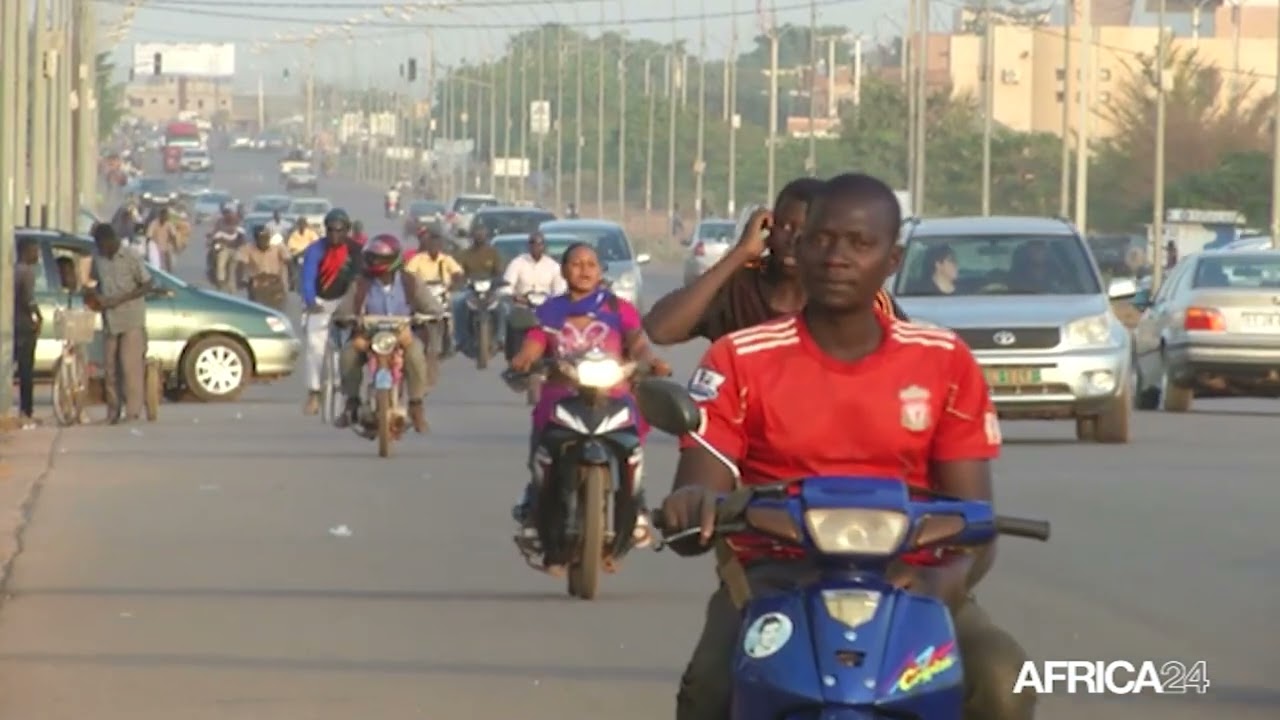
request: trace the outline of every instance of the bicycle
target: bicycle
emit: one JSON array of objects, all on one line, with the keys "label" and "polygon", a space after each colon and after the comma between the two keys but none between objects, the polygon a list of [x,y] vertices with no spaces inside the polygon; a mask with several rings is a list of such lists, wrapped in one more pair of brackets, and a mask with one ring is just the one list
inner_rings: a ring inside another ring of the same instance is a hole
[{"label": "bicycle", "polygon": [[55,314],[55,331],[63,346],[53,369],[52,404],[55,419],[59,425],[65,427],[82,423],[87,405],[89,370],[82,347],[92,343],[96,332],[97,313],[85,309],[59,308]]}]

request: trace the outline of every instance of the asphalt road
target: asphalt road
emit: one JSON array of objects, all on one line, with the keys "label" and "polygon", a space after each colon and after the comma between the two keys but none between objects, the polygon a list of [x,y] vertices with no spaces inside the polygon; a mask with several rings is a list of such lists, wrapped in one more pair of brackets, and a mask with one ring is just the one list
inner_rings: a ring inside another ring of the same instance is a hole
[{"label": "asphalt road", "polygon": [[[712,579],[709,562],[645,553],[632,557],[592,604],[565,598],[562,583],[527,569],[512,546],[509,508],[522,481],[528,410],[496,377],[454,360],[428,406],[434,433],[406,439],[388,460],[377,459],[373,444],[300,415],[301,386],[297,378],[253,389],[234,405],[164,405],[160,423],[135,428],[89,426],[64,433],[55,471],[43,490],[0,617],[0,720],[132,720],[422,718],[670,718],[676,681],[697,632]],[[1053,520],[1052,543],[1004,542],[996,569],[979,593],[984,603],[1040,659],[1206,660],[1212,684],[1205,697],[1051,697],[1042,701],[1041,719],[1268,718],[1280,716],[1275,621],[1280,599],[1274,516],[1280,506],[1274,441],[1280,407],[1273,403],[1212,400],[1185,417],[1142,413],[1129,447],[1078,446],[1067,424],[1008,423],[998,472],[1001,509]],[[274,190],[274,171],[267,158],[221,154],[216,182],[243,196]],[[381,219],[378,191],[331,179],[321,190],[378,230],[395,228]],[[660,494],[675,463],[672,441],[654,437],[645,479]],[[701,348],[689,345],[668,354],[680,373],[690,371]],[[654,293],[673,286],[677,273],[654,268],[647,278]],[[183,274],[199,278],[199,258],[192,253]]]}]

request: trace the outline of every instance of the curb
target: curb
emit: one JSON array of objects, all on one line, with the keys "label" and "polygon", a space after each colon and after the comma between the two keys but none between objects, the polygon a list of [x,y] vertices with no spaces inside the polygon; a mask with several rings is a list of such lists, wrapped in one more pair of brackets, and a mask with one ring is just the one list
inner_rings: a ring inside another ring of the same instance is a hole
[{"label": "curb", "polygon": [[[22,442],[19,432],[8,432],[0,435],[0,595],[6,589],[13,564],[24,548],[23,538],[34,508],[46,479],[53,472],[62,434],[61,428],[52,430],[46,451],[30,450],[18,453],[17,462],[6,462],[12,447]],[[17,468],[18,472],[5,471],[6,466]],[[32,443],[44,443],[43,439],[37,440],[33,438]],[[39,433],[44,429],[38,429],[30,432]]]}]

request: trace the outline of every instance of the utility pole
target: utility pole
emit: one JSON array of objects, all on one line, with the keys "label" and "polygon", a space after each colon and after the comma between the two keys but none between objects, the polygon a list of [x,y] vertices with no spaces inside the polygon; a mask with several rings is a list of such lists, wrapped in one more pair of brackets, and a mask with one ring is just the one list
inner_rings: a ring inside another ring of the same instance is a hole
[{"label": "utility pole", "polygon": [[770,47],[769,94],[769,109],[767,149],[767,202],[772,202],[775,196],[776,184],[776,150],[778,142],[778,124],[779,100],[778,93],[779,37],[776,22],[776,4],[771,10],[768,26],[768,34]]},{"label": "utility pole", "polygon": [[700,220],[704,215],[705,144],[706,98],[706,17],[704,0],[699,30],[698,87],[697,127],[696,134],[696,157],[694,166],[695,180],[694,207],[696,220]]},{"label": "utility pole", "polygon": [[539,125],[537,133],[536,150],[536,165],[538,176],[537,193],[536,198],[539,205],[544,202],[543,193],[544,182],[545,142],[548,128],[542,124],[542,109],[547,108],[546,120],[550,121],[549,104],[547,98],[546,77],[545,44],[546,28],[540,25],[538,29],[538,60],[537,65],[538,81]]},{"label": "utility pole", "polygon": [[[618,223],[625,223],[627,214],[627,125],[626,120],[628,104],[629,63],[625,30],[619,32],[619,54],[618,67],[619,99],[617,157],[618,197]],[[623,16],[625,4],[619,3],[620,21]]]},{"label": "utility pole", "polygon": [[[1273,126],[1272,130],[1273,140],[1272,155],[1273,163],[1271,209],[1271,245],[1273,249],[1280,249],[1280,52],[1277,56],[1276,86],[1273,115]],[[1277,15],[1277,38],[1280,38],[1280,11]]]},{"label": "utility pole", "polygon": [[992,152],[992,138],[995,84],[994,79],[994,29],[991,8],[991,0],[984,0],[983,15],[984,32],[983,47],[983,64],[984,72],[983,95],[982,178],[981,212],[983,216],[991,216],[991,206],[992,180],[991,174]]},{"label": "utility pole", "polygon": [[50,86],[51,68],[54,58],[50,50],[48,24],[49,0],[36,0],[34,19],[34,56],[31,70],[34,74],[31,113],[31,157],[32,173],[30,186],[31,208],[30,225],[46,228],[51,219],[49,211],[50,198],[49,187],[52,170],[50,166],[50,127],[52,120],[50,110]]},{"label": "utility pole", "polygon": [[1093,37],[1093,30],[1091,16],[1091,1],[1079,2],[1080,14],[1080,72],[1078,80],[1079,92],[1076,140],[1076,153],[1075,224],[1080,233],[1087,235],[1088,195],[1090,116],[1093,81],[1093,70],[1091,64]]},{"label": "utility pole", "polygon": [[1062,133],[1061,142],[1060,194],[1059,215],[1065,219],[1070,213],[1071,187],[1071,160],[1070,115],[1072,104],[1071,90],[1079,84],[1072,81],[1073,75],[1071,57],[1071,34],[1076,6],[1074,0],[1065,0],[1062,85],[1061,122]]},{"label": "utility pole", "polygon": [[929,28],[929,0],[921,0],[919,16],[920,24],[920,44],[917,62],[918,79],[916,105],[917,109],[916,124],[916,134],[917,144],[915,177],[917,185],[916,192],[912,193],[912,200],[916,216],[923,216],[926,205],[925,201],[926,189],[927,156],[928,78],[929,54],[928,50]]},{"label": "utility pole", "polygon": [[913,213],[915,213],[915,199],[916,181],[915,177],[917,144],[915,118],[917,113],[915,85],[917,76],[914,66],[918,55],[916,31],[919,0],[908,0],[907,15],[907,24],[900,42],[900,49],[902,69],[902,83],[906,97],[907,109],[907,149],[906,166],[907,190],[912,196]]},{"label": "utility pole", "polygon": [[583,107],[584,79],[583,72],[584,54],[583,33],[577,32],[577,41],[575,57],[577,87],[575,100],[576,106],[575,141],[574,190],[574,206],[578,213],[581,213],[582,190],[582,152],[585,141],[583,130]]},{"label": "utility pole", "polygon": [[528,137],[530,129],[530,106],[528,89],[529,53],[529,39],[526,35],[521,38],[517,48],[520,61],[520,91],[519,160],[518,164],[519,176],[519,197],[522,201],[527,199],[527,195],[529,179],[528,144]]},{"label": "utility pole", "polygon": [[310,148],[314,146],[315,136],[315,109],[314,105],[315,59],[315,40],[309,40],[306,44],[308,56],[308,69],[305,88],[306,98],[306,125],[307,147]]},{"label": "utility pole", "polygon": [[[675,174],[677,123],[677,111],[676,78],[679,56],[677,23],[675,19],[679,14],[679,0],[672,0],[672,48],[670,57],[668,86],[670,90],[669,95],[668,144],[667,203],[667,212],[668,236],[673,225],[676,211],[675,190]],[[682,85],[684,79],[680,78]]]},{"label": "utility pole", "polygon": [[[16,9],[18,19],[11,25],[16,35],[16,42],[11,46],[17,51],[13,66],[16,103],[0,102],[0,117],[6,108],[12,108],[14,117],[11,123],[15,130],[12,160],[13,166],[13,181],[9,189],[0,184],[0,195],[9,194],[14,205],[13,223],[17,226],[31,226],[36,216],[31,200],[28,163],[30,120],[34,113],[29,97],[32,80],[33,67],[38,67],[31,55],[29,24],[31,6],[27,0],[16,0],[16,3],[0,3]],[[4,240],[0,239],[0,257],[11,257],[14,250],[9,248],[10,255],[4,255]],[[12,290],[7,290],[5,297],[12,297]],[[5,165],[0,161],[0,177]],[[13,317],[10,310],[7,317]]]},{"label": "utility pole", "polygon": [[[459,72],[462,85],[461,111],[459,118],[462,132],[460,139],[465,150],[467,141],[472,139],[472,118],[469,112],[471,88],[473,80],[467,70],[470,66],[464,66]],[[461,188],[462,192],[472,191],[472,151],[464,150],[462,163]],[[398,127],[401,114],[397,113],[397,127]],[[478,142],[474,142],[471,147],[478,148]],[[478,140],[479,131],[477,123],[476,139]]]},{"label": "utility pole", "polygon": [[497,94],[499,74],[496,54],[489,66],[489,97],[488,101],[489,111],[488,151],[489,169],[489,193],[494,195],[498,193],[497,171],[498,121],[498,113]]},{"label": "utility pole", "polygon": [[1166,26],[1167,0],[1160,0],[1158,7],[1158,37],[1156,78],[1158,83],[1156,95],[1156,120],[1154,158],[1152,234],[1154,242],[1151,285],[1150,292],[1154,294],[1160,287],[1163,277],[1164,256],[1165,168],[1167,106],[1167,47]]},{"label": "utility pole", "polygon": [[75,7],[76,13],[75,30],[78,48],[76,91],[78,100],[77,121],[76,163],[78,176],[76,202],[76,209],[90,208],[97,212],[97,167],[94,137],[96,132],[95,113],[94,81],[96,74],[96,60],[94,49],[92,13],[91,3],[86,0],[78,0]]},{"label": "utility pole", "polygon": [[605,35],[604,31],[605,23],[605,0],[601,0],[600,14],[601,22],[601,31],[598,41],[597,91],[596,148],[596,217],[604,217],[604,154],[605,144],[604,140],[605,130],[604,124],[605,118],[604,110],[605,106]]},{"label": "utility pole", "polygon": [[72,118],[70,108],[72,64],[71,52],[72,44],[70,36],[71,24],[69,0],[56,0],[54,4],[54,30],[58,61],[52,87],[54,161],[52,168],[50,196],[55,199],[53,217],[54,228],[62,230],[71,230],[74,220],[72,206],[75,193],[72,163]]},{"label": "utility pole", "polygon": [[513,77],[512,72],[513,55],[509,53],[504,59],[504,83],[503,87],[504,105],[504,131],[503,148],[504,170],[502,181],[504,202],[511,202],[512,144],[512,129],[514,122],[511,109]]},{"label": "utility pole", "polygon": [[647,96],[647,124],[646,157],[644,198],[644,208],[647,212],[653,209],[653,174],[654,160],[656,105],[656,89],[651,81],[651,57],[646,57],[644,66],[645,78],[645,87]]},{"label": "utility pole", "polygon": [[[809,66],[807,87],[808,101],[808,155],[806,159],[806,172],[811,178],[817,175],[816,130],[817,100],[815,91],[817,79],[816,72],[816,65],[818,60],[817,35],[817,11],[816,0],[810,0],[809,7]],[[833,71],[828,67],[828,74]]]},{"label": "utility pole", "polygon": [[15,168],[25,162],[25,150],[16,146],[17,127],[26,122],[26,108],[17,104],[17,88],[28,81],[29,59],[19,55],[19,36],[28,33],[25,1],[0,3],[0,255],[5,261],[0,267],[0,383],[0,419],[8,419],[13,405],[14,277],[15,240],[13,230],[17,220],[17,208],[22,204],[24,189],[14,183]]},{"label": "utility pole", "polygon": [[556,152],[555,164],[555,212],[560,213],[564,211],[563,198],[563,128],[564,106],[563,100],[564,90],[564,56],[566,48],[564,43],[563,30],[563,25],[557,23],[556,39],[557,57],[556,95],[554,123]]},{"label": "utility pole", "polygon": [[[737,23],[733,22],[731,31],[728,57],[729,73],[728,118],[729,122],[728,149],[729,158],[728,163],[727,192],[726,203],[728,218],[736,217],[736,148],[737,132],[740,120],[737,113],[738,47]],[[737,0],[732,0],[731,7],[732,16],[736,17],[738,4]]]}]

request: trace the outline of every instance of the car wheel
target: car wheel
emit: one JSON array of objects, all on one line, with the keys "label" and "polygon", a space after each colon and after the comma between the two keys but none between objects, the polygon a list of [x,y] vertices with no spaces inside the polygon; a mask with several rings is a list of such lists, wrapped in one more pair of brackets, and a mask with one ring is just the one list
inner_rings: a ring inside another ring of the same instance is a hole
[{"label": "car wheel", "polygon": [[1194,396],[1194,392],[1191,388],[1179,386],[1172,378],[1167,364],[1162,363],[1161,383],[1159,392],[1162,410],[1166,412],[1186,412],[1190,409]]},{"label": "car wheel", "polygon": [[250,378],[251,369],[248,354],[234,339],[225,336],[215,335],[201,339],[188,349],[183,358],[183,376],[185,385],[196,398],[204,402],[225,402],[237,399],[243,391]]},{"label": "car wheel", "polygon": [[1110,401],[1106,410],[1100,415],[1093,419],[1093,441],[1106,444],[1127,444],[1130,439],[1130,430],[1131,408],[1133,402],[1129,388],[1126,386],[1121,393]]},{"label": "car wheel", "polygon": [[1076,419],[1076,437],[1079,442],[1094,442],[1096,438],[1097,420],[1095,417],[1082,417]]}]

